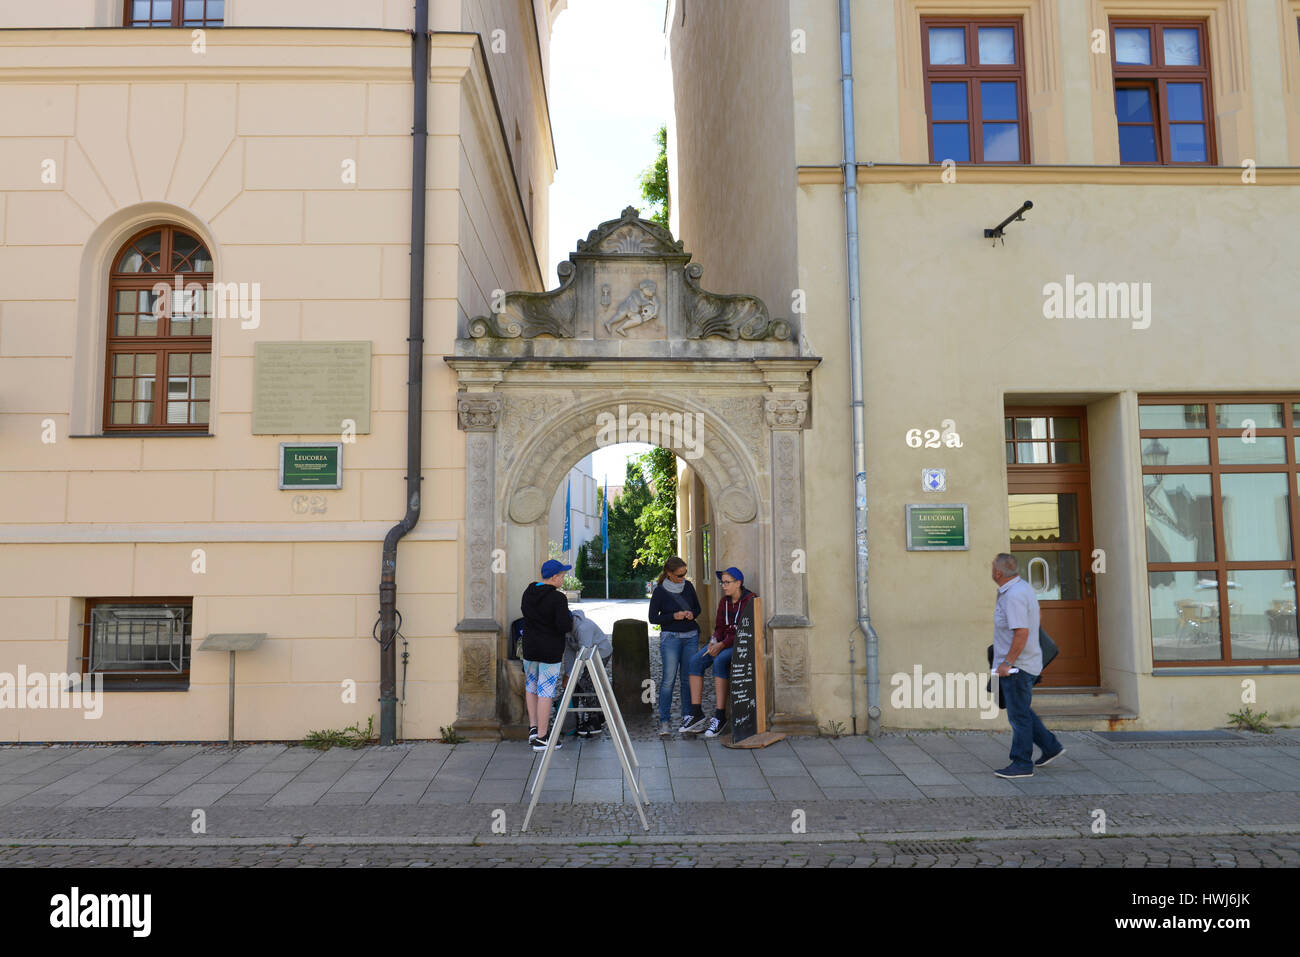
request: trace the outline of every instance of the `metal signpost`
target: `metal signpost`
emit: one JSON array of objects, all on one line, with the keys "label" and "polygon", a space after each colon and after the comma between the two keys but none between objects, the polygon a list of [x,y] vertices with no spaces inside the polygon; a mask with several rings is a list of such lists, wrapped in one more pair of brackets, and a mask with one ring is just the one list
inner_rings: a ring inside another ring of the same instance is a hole
[{"label": "metal signpost", "polygon": [[[605,668],[594,647],[586,647],[579,652],[573,672],[570,676],[549,736],[547,748],[530,791],[532,796],[521,832],[526,832],[540,795],[548,766],[569,711],[580,712],[603,711],[628,784],[632,788],[637,808],[644,830],[650,829],[642,804],[649,805],[649,801],[640,779],[640,771],[625,723],[616,702]],[[600,708],[570,708],[572,697],[584,670],[590,673]]]},{"label": "metal signpost", "polygon": [[267,637],[266,633],[215,633],[209,635],[198,647],[198,651],[229,651],[229,695],[228,718],[228,746],[233,747],[235,719],[235,658],[236,652],[256,649]]}]

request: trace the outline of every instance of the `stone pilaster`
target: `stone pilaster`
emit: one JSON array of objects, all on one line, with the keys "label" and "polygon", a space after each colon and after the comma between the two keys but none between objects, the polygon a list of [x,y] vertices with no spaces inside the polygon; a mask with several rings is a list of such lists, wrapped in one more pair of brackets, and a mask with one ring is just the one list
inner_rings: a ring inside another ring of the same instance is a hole
[{"label": "stone pilaster", "polygon": [[812,705],[807,600],[808,544],[805,537],[803,479],[803,430],[808,422],[809,395],[802,392],[772,392],[765,397],[766,422],[770,430],[774,572],[772,616],[768,623],[774,713],[773,730],[800,733],[815,733],[817,728]]},{"label": "stone pilaster", "polygon": [[498,665],[500,628],[496,616],[492,556],[494,546],[496,490],[495,483],[496,433],[503,402],[498,395],[467,393],[458,397],[458,425],[466,434],[465,616],[456,627],[459,637],[459,680],[457,732],[471,739],[500,737],[500,723],[497,712]]}]

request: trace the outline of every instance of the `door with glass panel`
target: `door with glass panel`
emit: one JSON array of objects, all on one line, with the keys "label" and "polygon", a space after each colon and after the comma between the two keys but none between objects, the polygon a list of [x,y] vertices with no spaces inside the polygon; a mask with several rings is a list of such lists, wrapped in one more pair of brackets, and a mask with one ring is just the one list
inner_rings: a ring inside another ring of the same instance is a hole
[{"label": "door with glass panel", "polygon": [[1020,575],[1032,585],[1039,600],[1042,625],[1060,649],[1059,656],[1043,674],[1042,686],[1098,686],[1099,672],[1090,493],[1087,456],[1086,411],[1080,407],[1006,409],[1005,433],[1011,553],[1019,560]]}]

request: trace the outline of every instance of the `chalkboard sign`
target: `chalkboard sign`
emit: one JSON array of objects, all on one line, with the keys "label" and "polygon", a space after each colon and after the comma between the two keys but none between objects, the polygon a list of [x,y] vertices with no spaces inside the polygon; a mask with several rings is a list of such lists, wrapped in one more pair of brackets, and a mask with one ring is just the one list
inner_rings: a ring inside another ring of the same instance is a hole
[{"label": "chalkboard sign", "polygon": [[761,646],[761,615],[759,600],[756,595],[743,608],[736,621],[736,635],[733,646],[729,692],[729,711],[732,741],[739,742],[765,729],[765,724]]}]

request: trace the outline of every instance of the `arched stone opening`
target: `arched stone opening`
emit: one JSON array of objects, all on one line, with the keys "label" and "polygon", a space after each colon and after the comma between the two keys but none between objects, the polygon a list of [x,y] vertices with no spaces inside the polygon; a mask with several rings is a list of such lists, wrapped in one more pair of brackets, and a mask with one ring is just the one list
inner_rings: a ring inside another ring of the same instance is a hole
[{"label": "arched stone opening", "polygon": [[600,225],[560,269],[561,287],[548,293],[509,293],[500,314],[473,319],[448,362],[460,381],[459,422],[466,435],[465,607],[460,624],[458,731],[474,738],[518,731],[504,664],[508,623],[518,616],[519,599],[545,557],[547,507],[570,467],[600,446],[635,440],[668,448],[686,461],[700,478],[716,516],[714,565],[738,565],[764,600],[766,659],[773,691],[774,726],[796,731],[814,731],[808,670],[810,636],[805,581],[808,568],[790,560],[803,541],[802,430],[808,425],[810,375],[820,359],[802,356],[786,322],[769,318],[765,305],[753,297],[705,293],[696,282],[702,271],[664,229],[638,218],[630,208],[621,219]]}]

